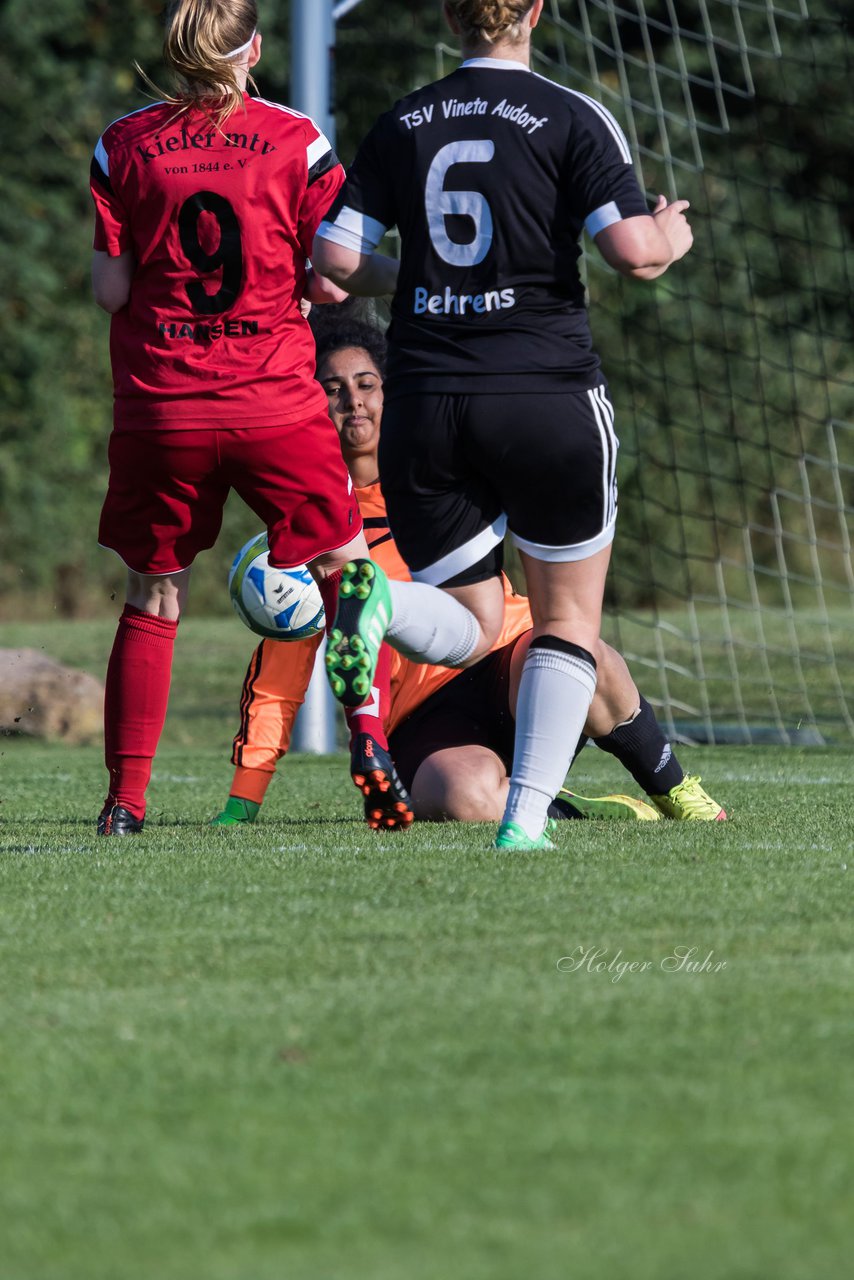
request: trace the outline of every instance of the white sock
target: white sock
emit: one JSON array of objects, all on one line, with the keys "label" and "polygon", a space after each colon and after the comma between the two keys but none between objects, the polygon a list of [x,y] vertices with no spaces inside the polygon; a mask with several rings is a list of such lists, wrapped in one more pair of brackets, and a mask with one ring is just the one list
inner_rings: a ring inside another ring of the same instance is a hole
[{"label": "white sock", "polygon": [[503,822],[515,821],[533,840],[541,835],[546,825],[548,808],[563,783],[586,720],[596,684],[595,665],[586,650],[551,636],[543,636],[533,642],[523,666],[517,707],[513,770]]},{"label": "white sock", "polygon": [[481,635],[480,626],[474,614],[453,597],[439,588],[424,584],[389,580],[392,602],[392,619],[385,637],[391,646],[414,662],[458,666],[467,660],[475,650]]}]

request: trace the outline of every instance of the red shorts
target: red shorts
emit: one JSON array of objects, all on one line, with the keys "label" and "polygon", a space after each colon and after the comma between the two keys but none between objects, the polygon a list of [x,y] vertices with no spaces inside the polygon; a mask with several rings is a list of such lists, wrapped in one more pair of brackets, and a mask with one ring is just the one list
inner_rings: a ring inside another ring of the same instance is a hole
[{"label": "red shorts", "polygon": [[267,527],[271,562],[283,568],[300,565],[347,544],[362,529],[362,520],[334,427],[325,411],[303,421],[280,427],[194,430],[141,430],[113,432],[109,444],[110,479],[99,528],[99,544],[116,552],[130,570],[142,574],[170,574],[189,568],[200,551],[213,547],[221,527],[223,508],[230,489],[234,489]]}]

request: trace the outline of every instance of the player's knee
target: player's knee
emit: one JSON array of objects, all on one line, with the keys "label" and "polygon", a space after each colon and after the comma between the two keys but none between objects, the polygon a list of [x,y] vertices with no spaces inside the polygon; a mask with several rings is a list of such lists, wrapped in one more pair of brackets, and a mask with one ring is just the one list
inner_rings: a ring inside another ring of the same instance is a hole
[{"label": "player's knee", "polygon": [[321,583],[342,568],[349,561],[355,558],[370,558],[370,552],[364,534],[360,532],[357,536],[344,546],[325,553],[317,557],[309,563],[308,568],[317,582]]},{"label": "player's knee", "polygon": [[501,783],[494,770],[479,767],[469,768],[462,762],[447,759],[442,761],[428,760],[418,769],[411,791],[416,816],[423,819],[457,821],[500,821],[504,809],[506,785],[502,791]]},{"label": "player's knee", "polygon": [[465,669],[473,666],[483,658],[489,654],[499,637],[501,629],[500,623],[496,625],[489,624],[485,626],[483,621],[478,619],[480,627],[480,635],[475,649],[466,659],[456,664],[460,669]]},{"label": "player's knee", "polygon": [[503,800],[492,780],[482,775],[470,775],[464,779],[450,779],[447,787],[444,807],[450,820],[460,821],[500,821],[504,807]]},{"label": "player's knee", "polygon": [[126,600],[129,605],[144,612],[157,616],[175,619],[179,617],[185,606],[188,592],[190,569],[171,574],[165,575],[144,575],[128,570]]}]

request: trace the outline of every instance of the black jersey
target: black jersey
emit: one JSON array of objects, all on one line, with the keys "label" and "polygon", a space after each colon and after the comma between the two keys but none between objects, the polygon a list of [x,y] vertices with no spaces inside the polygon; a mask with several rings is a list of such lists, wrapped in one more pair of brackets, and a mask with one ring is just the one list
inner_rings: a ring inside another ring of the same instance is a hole
[{"label": "black jersey", "polygon": [[600,103],[533,73],[524,64],[487,58],[469,60],[452,74],[405,97],[379,119],[361,146],[345,185],[317,234],[360,252],[371,253],[387,229],[397,225],[401,235],[401,271],[392,309],[387,394],[418,391],[477,392],[540,390],[595,386],[599,361],[593,349],[578,266],[582,228],[593,235],[620,219],[650,213],[634,171],[628,144],[616,121]]}]

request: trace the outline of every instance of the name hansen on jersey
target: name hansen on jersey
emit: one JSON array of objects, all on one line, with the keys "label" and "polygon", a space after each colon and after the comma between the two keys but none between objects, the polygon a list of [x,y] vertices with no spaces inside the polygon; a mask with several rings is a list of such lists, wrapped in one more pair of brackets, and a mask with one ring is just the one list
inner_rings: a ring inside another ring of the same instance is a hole
[{"label": "name hansen on jersey", "polygon": [[320,228],[319,235],[361,253],[371,253],[388,229],[397,226],[401,235],[401,265],[390,330],[389,392],[418,390],[420,383],[445,390],[496,390],[523,390],[518,375],[535,377],[539,388],[595,385],[599,361],[592,345],[578,263],[582,229],[593,236],[617,220],[650,213],[624,135],[611,114],[596,101],[535,74],[522,64],[490,59],[470,59],[449,76],[402,99],[378,120],[362,145],[342,191]]}]

